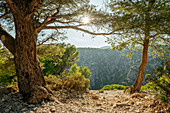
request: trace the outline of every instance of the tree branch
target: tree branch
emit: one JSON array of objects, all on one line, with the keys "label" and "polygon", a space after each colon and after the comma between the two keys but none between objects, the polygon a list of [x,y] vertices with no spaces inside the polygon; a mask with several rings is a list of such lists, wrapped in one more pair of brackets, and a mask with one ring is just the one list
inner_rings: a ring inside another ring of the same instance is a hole
[{"label": "tree branch", "polygon": [[5,0],[8,5],[8,6],[14,14],[15,12],[16,14],[16,10],[18,10],[18,8],[15,3],[10,0]]},{"label": "tree branch", "polygon": [[29,6],[31,7],[31,11],[34,11],[36,6],[40,3],[41,0],[32,0],[32,3],[31,1]]},{"label": "tree branch", "polygon": [[7,9],[6,4],[3,4],[3,8],[5,8],[5,13],[2,15],[0,17],[1,18],[5,17],[8,13],[8,7]]},{"label": "tree branch", "polygon": [[127,0],[131,3],[138,9],[140,8],[141,9],[138,5],[131,0]]},{"label": "tree branch", "polygon": [[53,19],[58,18],[57,15],[58,14],[59,14],[61,6],[60,4],[58,8],[57,7],[57,12],[52,15],[53,16],[48,16],[44,21],[44,22],[35,30],[39,32],[39,28],[40,29],[44,26],[52,23],[57,22],[57,20],[53,20]]},{"label": "tree branch", "polygon": [[41,5],[40,4],[41,0],[32,0],[32,2],[30,2],[28,6],[30,7],[30,13],[25,16],[25,19],[28,20],[29,20],[34,13],[38,11],[38,10]]},{"label": "tree branch", "polygon": [[53,14],[53,16],[57,16],[60,12],[61,6],[60,3],[57,9],[56,13]]},{"label": "tree branch", "polygon": [[38,33],[42,27],[47,23],[49,19],[52,19],[49,17],[47,17],[44,21],[36,30]]},{"label": "tree branch", "polygon": [[58,41],[54,38],[52,37],[54,36],[51,36],[47,38],[38,43],[37,46],[43,45],[44,43],[50,40],[50,39]]},{"label": "tree branch", "polygon": [[1,14],[0,18],[2,18],[6,16],[8,14],[6,13],[2,15]]},{"label": "tree branch", "polygon": [[[66,24],[77,23],[81,23],[78,21],[69,21],[65,22],[58,20],[54,20],[52,19],[50,20],[51,17],[47,17],[44,21],[36,30],[39,32],[41,29],[41,28],[50,24],[56,23],[57,21],[57,23]],[[79,26],[86,25],[84,24],[78,24],[80,25],[76,25]],[[48,22],[48,20],[49,20],[49,21]]]},{"label": "tree branch", "polygon": [[15,39],[8,33],[0,26],[0,39],[6,48],[14,55],[15,53]]},{"label": "tree branch", "polygon": [[[78,21],[68,21],[64,22],[59,20],[51,20],[49,21],[44,25],[48,25],[56,22],[63,24],[67,24],[76,23],[81,23]],[[84,23],[83,25],[85,25]]]},{"label": "tree branch", "polygon": [[[59,14],[59,10],[61,7],[60,5],[57,9],[57,12],[50,16],[47,16],[45,20],[44,18],[44,20],[41,24],[40,22],[40,25],[36,30],[38,33],[42,27],[52,23],[55,23],[56,21],[60,21],[55,19],[61,19],[61,17],[64,21],[64,18],[69,18],[67,17],[75,16],[75,14],[69,14],[61,15],[57,15]],[[62,22],[61,20],[60,23]]]},{"label": "tree branch", "polygon": [[143,43],[136,41],[134,41],[138,44],[143,45]]},{"label": "tree branch", "polygon": [[168,37],[167,39],[160,36],[161,37],[157,37],[165,41],[166,42],[170,43],[170,41]]},{"label": "tree branch", "polygon": [[158,33],[154,34],[156,35],[150,35],[151,38],[154,38],[160,34]]},{"label": "tree branch", "polygon": [[42,27],[41,30],[46,29],[72,29],[81,31],[92,35],[105,35],[118,34],[116,33],[111,32],[107,33],[96,33],[86,30],[82,28],[80,28],[76,26],[44,26],[46,27]]}]

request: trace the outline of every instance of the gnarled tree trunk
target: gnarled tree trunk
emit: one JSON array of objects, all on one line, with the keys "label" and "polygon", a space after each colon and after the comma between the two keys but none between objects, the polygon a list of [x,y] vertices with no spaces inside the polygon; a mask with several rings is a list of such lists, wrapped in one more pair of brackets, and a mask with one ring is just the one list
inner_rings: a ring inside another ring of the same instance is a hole
[{"label": "gnarled tree trunk", "polygon": [[40,68],[40,63],[37,57],[36,49],[37,37],[38,35],[35,29],[35,25],[34,18],[32,17],[28,19],[25,15],[27,15],[29,10],[27,7],[26,3],[21,3],[26,1],[22,1],[22,2],[17,4],[19,10],[16,10],[14,17],[15,27],[16,31],[15,48],[15,52],[14,56],[15,62],[16,72],[18,79],[18,85],[20,93],[23,95],[23,99],[28,102],[31,103],[36,103],[40,102],[45,99],[48,99],[50,95],[49,91],[45,86],[45,81],[43,76],[41,66]]}]

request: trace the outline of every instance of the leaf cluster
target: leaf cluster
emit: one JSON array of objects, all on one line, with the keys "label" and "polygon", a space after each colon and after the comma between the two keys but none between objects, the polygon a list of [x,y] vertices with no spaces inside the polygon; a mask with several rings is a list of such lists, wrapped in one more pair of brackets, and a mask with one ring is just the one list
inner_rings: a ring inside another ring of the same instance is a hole
[{"label": "leaf cluster", "polygon": [[113,84],[111,85],[106,85],[101,89],[99,90],[114,90],[115,89],[122,90],[127,89],[125,88],[129,86],[126,86],[117,84]]},{"label": "leaf cluster", "polygon": [[67,44],[61,44],[59,45],[43,45],[39,47],[38,48],[37,52],[40,59],[41,64],[42,62],[43,72],[45,76],[48,76],[49,74],[56,75],[61,75],[65,70],[70,68],[72,65],[78,61],[79,57],[78,55],[79,55],[78,51],[77,51],[75,46],[69,44],[65,45]]},{"label": "leaf cluster", "polygon": [[[109,4],[110,9],[112,12],[112,19],[110,22],[110,26],[115,33],[116,35],[113,36],[108,38],[107,42],[112,45],[113,49],[121,50],[126,49],[134,49],[140,45],[144,46],[143,45],[146,39],[149,39],[150,43],[149,46],[154,48],[158,51],[160,46],[169,45],[170,40],[169,39],[170,32],[169,9],[169,5],[168,0],[156,0],[152,1],[144,0],[138,1],[140,0],[111,0]],[[149,32],[149,36],[146,36],[147,32]]]},{"label": "leaf cluster", "polygon": [[89,70],[87,66],[82,66],[78,67],[77,64],[74,64],[71,68],[68,74],[70,75],[75,73],[83,75],[85,78],[90,78],[91,74],[90,69]]},{"label": "leaf cluster", "polygon": [[16,76],[15,73],[16,75],[15,68],[13,59],[13,55],[5,48],[0,48],[0,86],[6,86],[12,84],[17,85],[16,80],[17,82],[16,78]]},{"label": "leaf cluster", "polygon": [[78,91],[82,92],[90,90],[89,89],[89,85],[90,81],[89,78],[85,78],[84,74],[83,76],[80,72],[78,73],[73,73],[70,75],[62,75],[65,77],[61,78],[60,76],[51,75],[45,76],[45,80],[47,81],[47,86],[52,90],[65,90],[70,91],[68,92],[75,90],[73,91],[80,92]]},{"label": "leaf cluster", "polygon": [[160,95],[159,95],[162,100],[162,102],[166,102],[170,101],[170,64],[169,64],[170,62],[169,61],[165,61],[167,62],[162,63],[162,65],[158,67],[154,70],[154,72],[152,76],[151,75],[147,75],[146,77],[148,82],[150,83],[146,84],[147,85],[142,88],[146,89],[144,88],[149,89],[153,89],[157,91],[160,91]]},{"label": "leaf cluster", "polygon": [[[79,57],[79,53],[77,51],[75,46],[68,44],[66,44],[62,43],[64,44],[52,45],[42,45],[37,48],[37,53],[40,60],[41,66],[43,69],[43,74],[47,76],[47,75],[52,74],[56,75],[60,75],[61,73],[65,73],[65,70],[70,69],[70,68],[74,63],[78,61]],[[0,48],[0,86],[6,86],[14,84],[16,86],[17,81],[16,76],[14,61],[14,56],[5,48]],[[90,72],[86,67],[85,70],[82,66],[81,69],[80,69],[83,74],[87,76],[90,76],[88,72]]]}]

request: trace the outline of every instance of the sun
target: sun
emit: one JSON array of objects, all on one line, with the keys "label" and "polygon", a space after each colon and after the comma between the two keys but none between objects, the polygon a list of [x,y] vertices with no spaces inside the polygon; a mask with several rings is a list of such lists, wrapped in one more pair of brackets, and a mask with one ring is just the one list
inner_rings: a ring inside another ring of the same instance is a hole
[{"label": "sun", "polygon": [[86,16],[82,18],[82,22],[85,24],[87,24],[91,21],[90,20],[88,16]]}]

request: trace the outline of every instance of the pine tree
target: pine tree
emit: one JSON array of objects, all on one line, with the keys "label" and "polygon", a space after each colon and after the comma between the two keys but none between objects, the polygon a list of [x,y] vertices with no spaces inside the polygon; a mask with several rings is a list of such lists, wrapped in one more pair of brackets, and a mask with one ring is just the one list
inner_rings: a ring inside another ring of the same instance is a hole
[{"label": "pine tree", "polygon": [[[117,49],[120,50],[124,49],[124,48],[133,50],[137,47],[142,46],[143,49],[141,63],[139,67],[137,79],[131,88],[131,93],[135,92],[140,90],[142,84],[145,68],[147,63],[147,59],[148,51],[149,47],[153,47],[155,49],[153,53],[158,53],[159,50],[160,52],[163,46],[168,46],[169,42],[170,42],[169,38],[170,32],[170,24],[169,1],[167,0],[111,0],[110,4],[109,5],[112,11],[112,19],[110,22],[110,27],[112,27],[113,31],[116,31],[114,36],[113,37],[108,39],[108,42],[112,45],[113,49]],[[158,56],[163,56],[163,53],[159,52]],[[133,56],[133,53],[128,54]]]},{"label": "pine tree", "polygon": [[[87,13],[94,14],[98,18],[102,16],[105,16],[104,12],[96,11],[94,6],[88,4],[90,0],[0,0],[0,17],[1,21],[0,34],[0,38],[4,46],[14,55],[14,59],[16,71],[16,74],[18,79],[18,83],[19,91],[23,96],[24,101],[32,103],[36,103],[40,102],[45,99],[49,99],[52,95],[46,86],[39,60],[37,54],[36,48],[37,46],[38,34],[42,33],[45,30],[52,29],[56,31],[55,33],[48,37],[42,40],[39,44],[40,45],[50,40],[55,41],[54,35],[58,36],[61,32],[60,29],[72,29],[82,31],[91,34],[97,34],[81,27],[89,25],[81,22],[81,18]],[[99,20],[95,20],[90,22],[92,25]],[[10,34],[15,34],[15,38]],[[104,33],[99,33],[99,35],[106,34]],[[12,29],[15,28],[15,30]],[[11,32],[6,31],[12,31]]]},{"label": "pine tree", "polygon": [[56,45],[42,45],[39,47],[38,48],[37,53],[43,66],[43,72],[45,76],[48,76],[50,74],[58,76],[56,75],[62,75],[64,71],[69,70],[72,65],[78,61],[79,57],[79,53],[74,45],[68,44],[61,44]]}]

